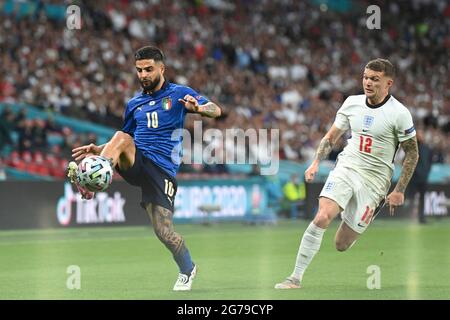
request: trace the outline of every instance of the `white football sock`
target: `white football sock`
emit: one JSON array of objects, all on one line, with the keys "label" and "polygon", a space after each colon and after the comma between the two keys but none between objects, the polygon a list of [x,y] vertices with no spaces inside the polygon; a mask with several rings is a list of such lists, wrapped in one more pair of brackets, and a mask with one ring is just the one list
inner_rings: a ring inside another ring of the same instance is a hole
[{"label": "white football sock", "polygon": [[311,262],[314,256],[319,250],[322,241],[323,235],[326,229],[321,228],[317,226],[312,222],[311,222],[308,227],[305,231],[300,245],[296,260],[296,264],[293,272],[291,276],[300,280],[301,281],[304,273],[306,269]]}]

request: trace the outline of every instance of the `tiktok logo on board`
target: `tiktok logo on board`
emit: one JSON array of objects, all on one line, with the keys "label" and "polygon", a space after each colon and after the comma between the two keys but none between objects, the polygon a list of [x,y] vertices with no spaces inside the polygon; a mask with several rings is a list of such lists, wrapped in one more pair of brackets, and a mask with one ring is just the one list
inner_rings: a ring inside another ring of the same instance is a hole
[{"label": "tiktok logo on board", "polygon": [[116,223],[125,222],[126,220],[124,212],[125,199],[121,196],[120,192],[115,192],[113,197],[109,197],[106,192],[98,192],[94,199],[87,201],[82,199],[80,193],[74,193],[70,183],[65,183],[64,188],[64,194],[58,201],[56,210],[58,222],[63,226],[67,226],[71,224],[74,216],[76,224],[107,223]]}]

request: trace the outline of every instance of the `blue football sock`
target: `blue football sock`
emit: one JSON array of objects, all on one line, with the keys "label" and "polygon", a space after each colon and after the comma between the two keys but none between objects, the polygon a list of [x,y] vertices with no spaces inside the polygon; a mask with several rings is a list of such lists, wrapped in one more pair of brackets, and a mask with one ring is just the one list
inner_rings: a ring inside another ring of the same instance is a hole
[{"label": "blue football sock", "polygon": [[193,263],[188,249],[184,247],[178,253],[173,255],[174,259],[179,267],[181,273],[189,275],[193,269],[194,268],[194,264]]}]

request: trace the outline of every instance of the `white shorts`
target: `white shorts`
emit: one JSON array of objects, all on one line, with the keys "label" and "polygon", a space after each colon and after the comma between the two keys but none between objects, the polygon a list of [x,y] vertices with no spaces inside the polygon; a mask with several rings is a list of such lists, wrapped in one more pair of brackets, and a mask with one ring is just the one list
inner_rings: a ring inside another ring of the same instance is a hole
[{"label": "white shorts", "polygon": [[319,196],[328,198],[336,202],[343,210],[341,213],[341,218],[351,229],[360,234],[364,232],[373,219],[376,210],[383,198],[381,198],[367,187],[358,173],[348,168],[342,167],[338,167],[331,171]]}]

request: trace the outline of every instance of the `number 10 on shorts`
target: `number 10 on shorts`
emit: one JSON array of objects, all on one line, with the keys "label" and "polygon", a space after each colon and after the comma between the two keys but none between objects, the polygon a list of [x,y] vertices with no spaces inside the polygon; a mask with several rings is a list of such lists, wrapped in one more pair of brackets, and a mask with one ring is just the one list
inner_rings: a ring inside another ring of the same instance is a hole
[{"label": "number 10 on shorts", "polygon": [[165,181],[165,194],[169,196],[170,197],[172,197],[174,193],[174,190],[173,183],[167,179],[163,180]]}]

